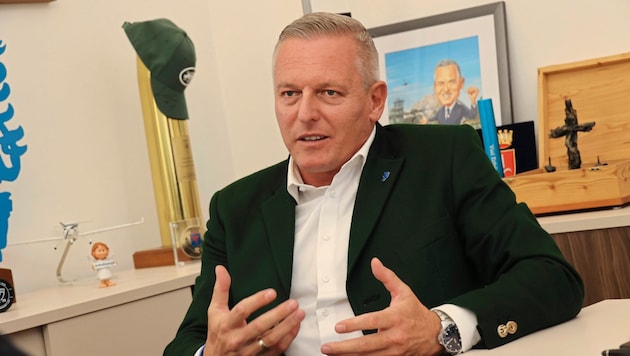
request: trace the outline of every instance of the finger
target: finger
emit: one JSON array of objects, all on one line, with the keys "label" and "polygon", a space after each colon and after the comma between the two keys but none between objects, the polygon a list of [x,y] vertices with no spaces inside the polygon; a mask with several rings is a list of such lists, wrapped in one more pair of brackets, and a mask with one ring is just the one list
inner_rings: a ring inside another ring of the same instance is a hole
[{"label": "finger", "polygon": [[286,351],[297,335],[299,331],[301,323],[305,315],[304,310],[296,309],[281,321],[271,328],[263,333],[259,334],[259,338],[262,338],[267,346],[274,349],[279,353]]},{"label": "finger", "polygon": [[[228,325],[234,326],[234,327],[242,325],[247,322],[246,320],[252,313],[270,303],[276,298],[277,294],[274,289],[267,289],[258,292],[242,300],[232,307],[229,314],[228,321]],[[255,337],[259,335],[254,332],[248,332],[250,337]],[[269,324],[269,328],[274,324]]]},{"label": "finger", "polygon": [[249,323],[247,327],[252,331],[249,332],[252,337],[258,337],[264,334],[268,334],[272,331],[273,340],[264,340],[269,344],[274,345],[281,337],[281,335],[291,329],[303,319],[299,319],[291,318],[291,315],[297,312],[301,312],[299,316],[303,317],[304,312],[298,310],[298,304],[296,300],[291,299],[284,302],[272,309],[259,316],[254,320]]},{"label": "finger", "polygon": [[387,323],[386,311],[378,311],[363,314],[340,321],[335,326],[335,331],[338,333],[348,333],[356,331],[373,330],[384,328],[388,328],[392,326],[391,322]]},{"label": "finger", "polygon": [[[336,332],[341,333],[346,333],[356,331],[378,329],[391,327],[392,319],[386,317],[387,309],[380,311],[367,313],[338,322],[335,327]],[[381,261],[377,258],[371,259],[371,267],[374,275],[386,288],[390,293],[393,301],[402,295],[411,293],[409,287],[397,277],[395,273],[383,265]]]},{"label": "finger", "polygon": [[231,278],[225,266],[217,265],[215,271],[216,278],[212,298],[207,312],[212,315],[215,310],[229,311],[229,315],[227,319],[227,327],[237,327],[243,325],[248,317],[255,311],[274,300],[276,297],[276,292],[272,289],[260,291],[249,297],[244,299],[238,303],[230,310],[228,305],[229,299],[229,291],[231,283]]},{"label": "finger", "polygon": [[383,354],[383,350],[387,347],[386,343],[382,343],[381,336],[377,333],[342,341],[335,342],[331,342],[323,344],[320,350],[324,355],[378,355]]}]

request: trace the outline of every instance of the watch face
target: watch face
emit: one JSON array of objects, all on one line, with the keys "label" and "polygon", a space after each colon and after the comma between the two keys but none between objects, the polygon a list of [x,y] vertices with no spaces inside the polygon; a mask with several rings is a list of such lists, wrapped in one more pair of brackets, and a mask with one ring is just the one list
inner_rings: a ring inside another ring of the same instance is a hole
[{"label": "watch face", "polygon": [[11,284],[7,281],[3,279],[0,279],[0,312],[4,312],[10,308],[12,304],[14,299],[13,288]]},{"label": "watch face", "polygon": [[447,352],[452,353],[456,353],[460,352],[461,348],[461,341],[459,333],[457,328],[455,324],[450,324],[445,328],[441,338],[441,343],[445,348]]}]

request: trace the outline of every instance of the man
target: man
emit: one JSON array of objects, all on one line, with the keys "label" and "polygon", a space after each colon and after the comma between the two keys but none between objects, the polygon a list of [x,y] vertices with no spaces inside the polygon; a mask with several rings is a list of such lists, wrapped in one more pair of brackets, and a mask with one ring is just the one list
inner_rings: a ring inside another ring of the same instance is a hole
[{"label": "man", "polygon": [[408,354],[427,355],[465,351],[473,347],[494,347],[576,316],[582,304],[583,288],[580,277],[566,262],[555,244],[523,204],[516,204],[513,192],[503,183],[485,155],[476,132],[470,126],[420,125],[392,125],[384,127],[377,123],[386,103],[387,85],[378,79],[378,55],[368,31],[356,20],[339,14],[313,13],[299,19],[283,29],[273,55],[273,74],[277,123],[290,155],[289,159],[244,178],[215,193],[210,202],[210,216],[203,244],[201,275],[197,279],[192,303],[174,340],[167,347],[165,355],[358,355]]},{"label": "man", "polygon": [[470,86],[467,90],[471,103],[470,107],[458,100],[461,90],[464,88],[465,80],[461,73],[460,67],[455,60],[446,59],[439,62],[435,68],[434,77],[434,91],[437,99],[441,106],[430,120],[442,124],[451,124],[458,125],[464,123],[464,120],[475,120],[477,116],[478,112],[476,104],[479,91],[475,86]]}]

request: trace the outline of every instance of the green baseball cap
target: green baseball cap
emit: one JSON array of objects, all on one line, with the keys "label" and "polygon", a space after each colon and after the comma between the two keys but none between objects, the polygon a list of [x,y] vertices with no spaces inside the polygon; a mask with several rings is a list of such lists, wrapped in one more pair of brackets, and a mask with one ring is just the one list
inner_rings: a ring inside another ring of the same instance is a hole
[{"label": "green baseball cap", "polygon": [[169,20],[164,18],[147,21],[131,23],[125,22],[122,26],[140,59],[151,73],[151,86],[158,109],[166,116],[170,118],[183,120],[188,119],[188,115],[184,91],[194,76],[196,57],[193,43],[184,31]]}]

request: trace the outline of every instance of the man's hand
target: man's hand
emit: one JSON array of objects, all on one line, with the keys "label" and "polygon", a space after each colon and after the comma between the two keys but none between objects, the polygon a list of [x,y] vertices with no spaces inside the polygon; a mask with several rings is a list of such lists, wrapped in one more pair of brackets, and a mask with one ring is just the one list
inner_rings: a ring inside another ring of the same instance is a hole
[{"label": "man's hand", "polygon": [[273,289],[262,290],[236,304],[230,311],[228,306],[229,292],[231,281],[228,271],[222,265],[215,268],[216,279],[213,292],[213,296],[208,309],[208,328],[206,344],[203,355],[205,356],[220,355],[278,355],[285,352],[298,333],[301,322],[304,318],[304,312],[298,308],[298,302],[291,299],[284,302],[273,309],[261,315],[248,324],[246,318],[257,310],[273,301],[277,295]]},{"label": "man's hand", "polygon": [[391,295],[391,304],[384,310],[361,315],[339,322],[336,326],[336,332],[343,333],[373,329],[378,329],[377,333],[339,342],[333,342],[322,345],[321,352],[327,355],[427,355],[438,355],[443,349],[437,340],[441,325],[439,317],[423,305],[408,286],[399,279],[394,272],[384,266],[379,259],[375,258],[371,262],[372,271],[375,277],[384,284]]}]

